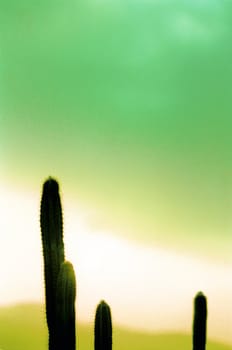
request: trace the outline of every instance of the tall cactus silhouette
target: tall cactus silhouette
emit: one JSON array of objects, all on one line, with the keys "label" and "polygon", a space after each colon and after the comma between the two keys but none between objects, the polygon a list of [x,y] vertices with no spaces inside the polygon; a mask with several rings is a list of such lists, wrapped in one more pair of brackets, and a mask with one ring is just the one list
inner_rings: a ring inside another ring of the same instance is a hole
[{"label": "tall cactus silhouette", "polygon": [[102,300],[97,307],[96,312],[95,318],[94,337],[94,349],[97,350],[112,350],[112,328],[111,313],[110,308],[106,302]]},{"label": "tall cactus silhouette", "polygon": [[194,309],[193,330],[193,350],[205,350],[206,340],[206,332],[207,312],[207,300],[203,293],[202,292],[198,292],[194,299]]},{"label": "tall cactus silhouette", "polygon": [[76,345],[75,324],[75,308],[76,286],[75,273],[73,267],[71,263],[66,261],[61,264],[61,266],[57,281],[56,302],[56,323],[58,339],[57,346],[56,350],[75,350]]},{"label": "tall cactus silhouette", "polygon": [[41,202],[40,221],[42,240],[44,263],[45,286],[46,306],[46,314],[49,333],[49,350],[56,350],[56,335],[57,335],[55,327],[56,321],[56,294],[57,280],[61,264],[64,262],[63,226],[62,211],[59,193],[59,186],[56,180],[55,180],[50,177],[43,185],[43,189]]}]

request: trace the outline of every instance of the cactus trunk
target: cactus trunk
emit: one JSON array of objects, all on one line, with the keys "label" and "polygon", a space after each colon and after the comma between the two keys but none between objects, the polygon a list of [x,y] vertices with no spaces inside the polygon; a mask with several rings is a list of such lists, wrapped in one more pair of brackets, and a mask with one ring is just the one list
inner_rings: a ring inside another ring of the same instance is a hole
[{"label": "cactus trunk", "polygon": [[199,292],[195,297],[194,302],[194,310],[193,331],[193,350],[205,350],[206,340],[206,331],[207,311],[207,300],[203,293]]},{"label": "cactus trunk", "polygon": [[63,226],[62,211],[58,184],[54,179],[50,178],[44,183],[41,202],[40,221],[42,240],[44,263],[45,286],[46,306],[46,315],[49,334],[49,350],[56,350],[56,332],[55,328],[56,320],[56,292],[57,280],[61,264],[64,262]]},{"label": "cactus trunk", "polygon": [[111,313],[110,308],[107,303],[104,302],[106,301],[101,301],[97,307],[96,312],[95,318],[94,339],[94,349],[97,350],[112,350],[112,328]]}]

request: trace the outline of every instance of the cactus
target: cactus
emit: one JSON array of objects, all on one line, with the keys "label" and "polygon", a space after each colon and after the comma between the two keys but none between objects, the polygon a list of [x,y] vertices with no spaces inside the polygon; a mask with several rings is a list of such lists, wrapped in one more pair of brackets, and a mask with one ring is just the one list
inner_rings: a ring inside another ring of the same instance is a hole
[{"label": "cactus", "polygon": [[59,193],[59,186],[56,180],[49,178],[44,184],[41,202],[40,223],[41,228],[44,264],[45,285],[46,307],[46,315],[49,334],[49,350],[56,350],[56,335],[55,324],[56,306],[55,304],[57,280],[61,264],[63,263],[64,259],[63,229],[63,225],[61,203]]},{"label": "cactus", "polygon": [[112,350],[112,328],[111,313],[110,308],[106,302],[105,301],[101,301],[97,307],[96,312],[95,318],[94,337],[94,349],[97,350]]},{"label": "cactus", "polygon": [[203,293],[201,292],[200,292],[195,296],[194,301],[194,310],[193,331],[193,350],[205,350],[206,340],[206,331],[207,311],[207,300]]},{"label": "cactus", "polygon": [[75,350],[76,343],[75,332],[75,308],[76,286],[75,273],[73,267],[71,263],[67,261],[64,261],[61,266],[57,281],[56,302],[56,327],[58,339],[56,350]]}]

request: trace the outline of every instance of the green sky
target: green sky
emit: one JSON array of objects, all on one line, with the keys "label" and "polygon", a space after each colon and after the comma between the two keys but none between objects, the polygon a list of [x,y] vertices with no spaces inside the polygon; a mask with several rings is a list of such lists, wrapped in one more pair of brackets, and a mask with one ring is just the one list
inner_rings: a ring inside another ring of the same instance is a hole
[{"label": "green sky", "polygon": [[62,184],[65,193],[72,195],[77,202],[95,213],[89,220],[90,225],[110,230],[131,238],[151,241],[160,245],[181,246],[224,258],[230,255],[232,220],[232,172],[231,103],[232,59],[231,36],[232,5],[230,1],[214,0],[208,1],[102,0],[56,1],[2,0],[0,6],[0,109],[1,182],[30,191],[39,191],[43,179],[50,175],[56,176]]}]

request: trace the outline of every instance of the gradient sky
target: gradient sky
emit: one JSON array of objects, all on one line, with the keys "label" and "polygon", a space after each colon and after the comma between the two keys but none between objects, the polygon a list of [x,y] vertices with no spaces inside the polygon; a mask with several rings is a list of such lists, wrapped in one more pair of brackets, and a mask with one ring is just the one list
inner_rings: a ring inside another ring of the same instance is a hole
[{"label": "gradient sky", "polygon": [[[79,214],[84,216],[89,230],[93,232],[108,232],[112,237],[123,238],[134,244],[147,245],[179,255],[191,257],[226,269],[232,266],[232,217],[232,128],[231,107],[232,55],[231,40],[232,2],[224,0],[207,1],[111,0],[48,1],[6,0],[0,3],[0,175],[2,198],[10,199],[13,193],[24,193],[24,199],[33,197],[39,201],[42,182],[48,175],[53,175],[61,182],[62,191]],[[6,219],[3,229],[12,235]],[[31,226],[36,225],[38,218],[34,217]],[[10,217],[11,206],[10,201],[7,212]]]}]

